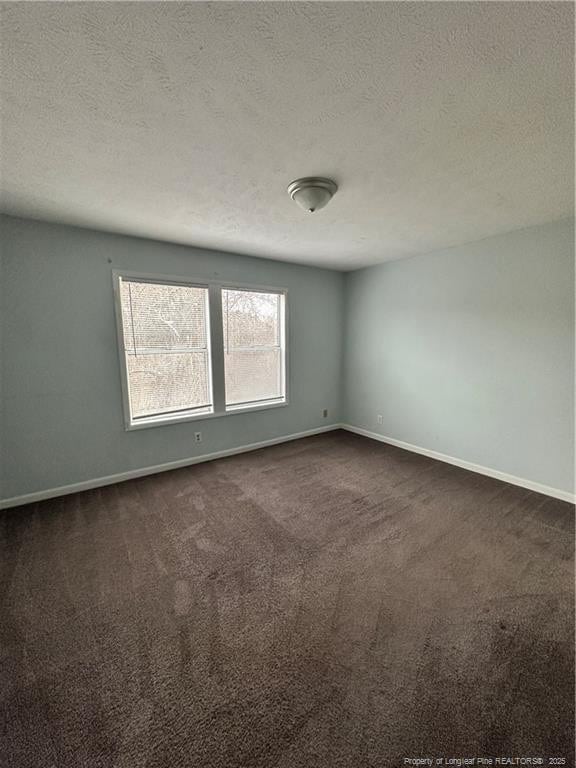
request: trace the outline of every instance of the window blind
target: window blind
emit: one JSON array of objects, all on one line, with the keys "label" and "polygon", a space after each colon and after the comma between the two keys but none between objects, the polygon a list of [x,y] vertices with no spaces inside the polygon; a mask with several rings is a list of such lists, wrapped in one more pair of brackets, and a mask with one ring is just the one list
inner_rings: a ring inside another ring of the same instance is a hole
[{"label": "window blind", "polygon": [[282,294],[247,290],[222,289],[222,298],[226,405],[239,405],[280,399],[284,397],[284,358],[282,346],[282,315],[284,298]]},{"label": "window blind", "polygon": [[171,284],[163,284],[122,279],[120,285],[122,321],[131,415],[135,418],[199,409],[210,409],[212,403],[208,333],[208,288]]}]

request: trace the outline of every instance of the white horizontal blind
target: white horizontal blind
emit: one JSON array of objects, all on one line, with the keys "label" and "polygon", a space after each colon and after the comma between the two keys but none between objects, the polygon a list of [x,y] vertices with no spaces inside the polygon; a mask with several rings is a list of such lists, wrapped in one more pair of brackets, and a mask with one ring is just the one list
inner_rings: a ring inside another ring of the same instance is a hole
[{"label": "white horizontal blind", "polygon": [[226,406],[278,400],[284,398],[284,352],[282,346],[282,325],[284,297],[282,293],[233,289],[222,289],[222,297]]},{"label": "white horizontal blind", "polygon": [[124,344],[131,415],[132,419],[192,410],[209,411],[212,405],[210,366],[208,338],[208,288],[184,285],[166,284],[120,279],[120,292]]}]

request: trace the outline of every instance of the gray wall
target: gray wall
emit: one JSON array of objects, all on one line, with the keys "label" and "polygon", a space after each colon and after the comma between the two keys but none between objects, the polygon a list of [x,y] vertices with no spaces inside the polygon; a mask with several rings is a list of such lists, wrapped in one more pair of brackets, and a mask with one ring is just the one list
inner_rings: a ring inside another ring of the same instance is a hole
[{"label": "gray wall", "polygon": [[[203,250],[8,217],[0,217],[2,260],[4,390],[2,484],[0,498],[8,498],[308,430],[339,421],[344,277],[341,273]],[[126,269],[199,278],[214,278],[288,288],[289,294],[290,405],[282,408],[128,432],[124,432],[112,285],[112,269]],[[203,432],[203,444],[193,443],[193,431]],[[322,408],[329,409],[329,419],[322,418]]]},{"label": "gray wall", "polygon": [[[448,250],[343,275],[339,273],[0,216],[1,273],[0,324],[3,407],[0,441],[3,474],[0,498],[8,498],[274,438],[343,421],[365,429],[565,491],[573,491],[574,263],[573,223],[568,221],[532,228]],[[113,268],[274,285],[290,289],[290,405],[285,408],[128,432],[124,432],[111,274]],[[191,438],[200,428],[204,442],[197,446]],[[340,382],[345,379],[343,413],[340,409]],[[383,414],[384,425],[377,425],[376,414]],[[330,418],[321,418],[326,406]]]},{"label": "gray wall", "polygon": [[[463,246],[361,270],[347,275],[346,300],[345,381],[344,419],[352,425],[565,491],[573,491],[574,367],[574,222],[566,220],[502,235]],[[383,414],[383,425],[377,424],[377,414]]]}]

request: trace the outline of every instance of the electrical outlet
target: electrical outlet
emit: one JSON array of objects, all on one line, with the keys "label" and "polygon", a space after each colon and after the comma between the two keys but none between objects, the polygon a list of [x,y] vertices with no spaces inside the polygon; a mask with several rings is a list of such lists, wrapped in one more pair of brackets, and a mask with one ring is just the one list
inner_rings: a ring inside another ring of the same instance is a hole
[{"label": "electrical outlet", "polygon": [[202,442],[202,433],[200,432],[195,432],[194,434],[195,442],[200,443]]},{"label": "electrical outlet", "polygon": [[378,414],[377,417],[377,423],[380,425],[384,424],[383,423],[383,416],[380,414]]},{"label": "electrical outlet", "polygon": [[323,409],[323,414],[322,412],[323,418],[327,418],[328,416],[328,409]]}]

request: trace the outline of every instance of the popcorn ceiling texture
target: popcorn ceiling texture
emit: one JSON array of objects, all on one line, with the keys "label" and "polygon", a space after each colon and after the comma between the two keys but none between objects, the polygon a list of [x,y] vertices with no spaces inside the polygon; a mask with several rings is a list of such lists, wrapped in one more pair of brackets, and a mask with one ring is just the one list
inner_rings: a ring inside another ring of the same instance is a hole
[{"label": "popcorn ceiling texture", "polygon": [[[2,8],[2,154],[3,210],[8,213],[213,248],[346,269],[450,246],[569,215],[573,208],[573,7],[571,3],[3,3]],[[288,199],[285,186],[299,175],[332,175],[342,187],[329,207],[309,218]]]}]

